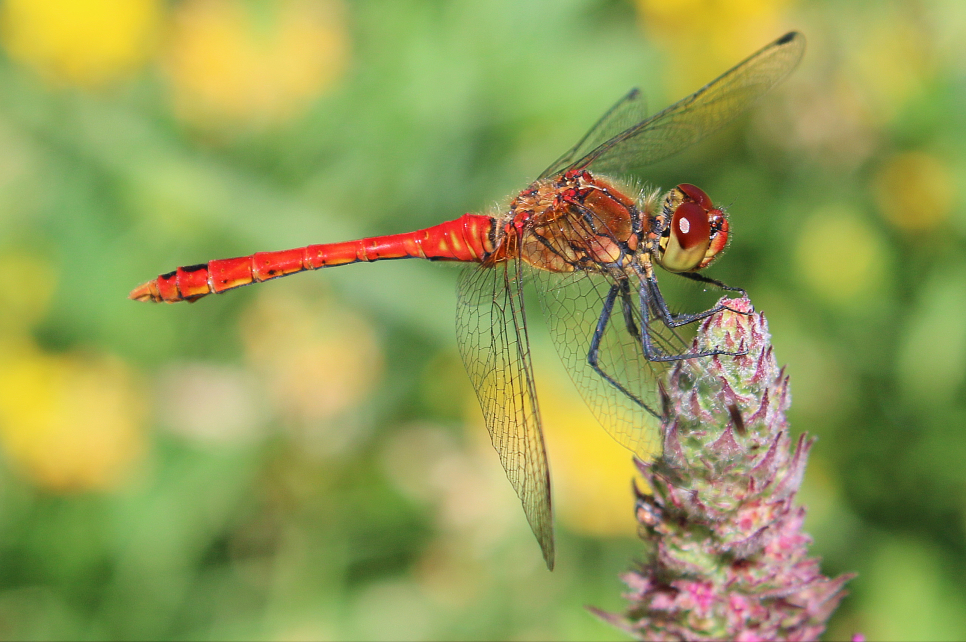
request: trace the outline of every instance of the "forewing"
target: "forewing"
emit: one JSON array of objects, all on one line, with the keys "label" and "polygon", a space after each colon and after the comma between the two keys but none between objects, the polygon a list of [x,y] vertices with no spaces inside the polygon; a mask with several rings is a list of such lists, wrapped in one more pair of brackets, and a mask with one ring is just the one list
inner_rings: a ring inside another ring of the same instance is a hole
[{"label": "forewing", "polygon": [[[641,318],[638,291],[640,281],[632,283],[633,275],[627,276],[627,302],[621,293],[617,296],[608,322],[599,330],[606,300],[612,288],[621,289],[621,280],[609,275],[579,271],[567,273],[554,273],[533,269],[533,275],[553,342],[557,351],[580,394],[607,432],[618,442],[644,460],[650,459],[659,452],[658,429],[662,407],[657,386],[668,370],[668,362],[651,362],[644,357],[640,335]],[[660,321],[653,321],[647,326],[652,342],[663,354],[680,354],[685,351],[683,341]],[[619,389],[592,367],[589,356],[594,334],[600,331],[597,366],[624,389]]]},{"label": "forewing", "polygon": [[569,165],[556,169],[591,169],[602,174],[617,174],[632,173],[637,169],[664,159],[684,149],[719,129],[736,118],[769,90],[784,79],[798,64],[804,52],[805,40],[801,33],[790,32],[762,49],[698,91],[655,115],[630,126]]},{"label": "forewing", "polygon": [[547,178],[556,174],[573,165],[574,161],[582,158],[605,142],[631,127],[646,119],[646,101],[638,88],[634,88],[605,113],[593,127],[580,139],[578,143],[556,161],[539,176],[538,180]]},{"label": "forewing", "polygon": [[554,539],[549,470],[535,391],[523,299],[523,274],[514,260],[491,267],[466,267],[461,275],[458,288],[457,333],[460,352],[480,402],[492,443],[511,483],[522,503],[528,521],[542,549],[548,568],[552,569],[554,564]]}]

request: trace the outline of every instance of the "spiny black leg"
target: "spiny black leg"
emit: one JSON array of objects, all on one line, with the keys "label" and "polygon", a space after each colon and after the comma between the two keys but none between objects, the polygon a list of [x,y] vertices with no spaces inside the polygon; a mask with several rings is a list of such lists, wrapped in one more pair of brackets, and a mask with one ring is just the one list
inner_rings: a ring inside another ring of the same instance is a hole
[{"label": "spiny black leg", "polygon": [[676,274],[679,276],[700,283],[714,286],[722,290],[738,292],[744,297],[747,293],[743,288],[730,286],[718,280],[708,277],[696,272],[685,272]]},{"label": "spiny black leg", "polygon": [[[679,273],[679,275],[685,278],[696,282],[714,286],[723,290],[737,292],[743,297],[747,297],[747,293],[743,288],[730,286],[718,280],[707,277],[698,273]],[[742,314],[747,316],[753,314],[753,311],[748,311],[736,310],[724,304],[723,308],[738,314]]]},{"label": "spiny black leg", "polygon": [[601,342],[612,312],[615,301],[621,290],[621,286],[616,284],[611,286],[606,299],[591,341],[587,359],[590,366],[605,380],[626,396],[649,412],[656,415],[652,409],[599,367],[599,350]]},{"label": "spiny black leg", "polygon": [[629,333],[636,339],[639,335],[640,331],[633,316],[633,303],[630,294],[629,282],[625,279],[620,282],[621,290],[621,307],[626,327]]},{"label": "spiny black leg", "polygon": [[726,309],[731,310],[725,305],[719,304],[708,310],[692,314],[675,314],[670,311],[660,291],[656,278],[652,277],[646,278],[647,288],[652,296],[652,301],[656,312],[663,322],[670,328],[678,327],[692,323],[701,320]]},{"label": "spiny black leg", "polygon": [[[641,281],[640,290],[640,308],[642,320],[640,338],[645,358],[651,361],[667,362],[693,358],[723,355],[724,356],[742,356],[748,351],[734,352],[715,350],[674,355],[661,354],[652,344],[649,330],[650,312],[651,305],[661,313],[662,321],[670,328],[677,327],[669,323],[671,316],[664,300],[656,286],[656,281],[651,286],[651,280],[646,279]],[[723,308],[723,306],[717,306],[718,308],[691,316],[696,317],[692,321],[707,317]],[[684,325],[683,322],[676,325]]]}]

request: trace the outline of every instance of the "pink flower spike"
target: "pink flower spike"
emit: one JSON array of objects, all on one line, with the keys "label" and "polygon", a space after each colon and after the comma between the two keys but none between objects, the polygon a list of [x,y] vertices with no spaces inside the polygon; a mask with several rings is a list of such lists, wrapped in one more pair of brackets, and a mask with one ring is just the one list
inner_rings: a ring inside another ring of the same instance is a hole
[{"label": "pink flower spike", "polygon": [[[713,350],[727,344],[744,346],[749,354],[737,357],[720,356],[679,360],[665,381],[666,413],[663,434],[664,453],[651,463],[637,463],[650,487],[649,494],[635,493],[635,510],[641,526],[638,531],[653,552],[647,562],[623,577],[630,590],[626,611],[615,615],[592,609],[599,617],[637,638],[647,640],[817,640],[845,593],[844,585],[853,575],[829,578],[821,574],[818,559],[808,557],[809,536],[802,531],[805,509],[794,505],[813,440],[804,435],[793,441],[785,415],[791,400],[786,374],[777,367],[766,322],[760,313],[742,314],[730,310],[752,312],[751,302],[744,298],[720,301],[730,307],[702,322],[691,350],[696,352]],[[864,642],[864,636],[856,634],[853,642]]]}]

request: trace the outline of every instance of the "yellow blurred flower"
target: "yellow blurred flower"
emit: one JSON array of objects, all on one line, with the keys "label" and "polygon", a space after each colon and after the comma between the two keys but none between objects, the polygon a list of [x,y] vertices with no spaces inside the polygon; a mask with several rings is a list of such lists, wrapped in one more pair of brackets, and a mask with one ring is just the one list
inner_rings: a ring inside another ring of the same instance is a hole
[{"label": "yellow blurred flower", "polygon": [[[537,392],[549,462],[556,518],[572,531],[595,536],[632,536],[636,533],[631,486],[632,479],[636,479],[639,487],[647,488],[632,463],[633,453],[620,445],[605,431],[570,381],[543,374],[561,366],[548,361],[545,366],[537,363]],[[495,460],[489,435],[485,427],[479,404],[474,396],[466,401],[466,425],[472,439]]]},{"label": "yellow blurred flower", "polygon": [[795,254],[797,271],[801,279],[817,294],[829,302],[844,307],[853,307],[867,302],[883,289],[888,266],[888,249],[877,230],[856,212],[843,205],[833,205],[817,211],[804,221]]},{"label": "yellow blurred flower", "polygon": [[913,232],[930,230],[943,223],[952,213],[956,190],[955,180],[949,167],[935,156],[919,151],[898,154],[888,159],[875,177],[874,190],[877,203],[884,217],[899,229]]},{"label": "yellow blurred flower", "polygon": [[109,488],[119,483],[144,451],[143,416],[143,397],[129,370],[118,360],[104,356],[46,355],[27,343],[16,347],[4,346],[0,360],[0,438],[8,458],[38,485],[57,491],[77,491]]},{"label": "yellow blurred flower", "polygon": [[45,260],[40,256],[21,251],[5,250],[0,255],[0,274],[6,275],[0,281],[0,336],[9,337],[26,333],[28,329],[41,319],[46,312],[55,286],[56,274],[49,260]]},{"label": "yellow blurred flower", "polygon": [[[606,433],[569,381],[542,376],[538,378],[538,394],[552,479],[556,516],[571,531],[597,536],[633,536],[636,531],[630,481],[636,476],[632,461],[633,454],[621,446]],[[467,420],[466,425],[473,439],[485,445],[486,453],[493,450],[475,397],[466,404]],[[553,363],[544,368],[538,367],[540,371],[553,370]]]},{"label": "yellow blurred flower", "polygon": [[662,48],[669,56],[670,71],[668,88],[677,98],[694,91],[758,49],[788,30],[781,17],[791,0],[635,0],[643,27],[650,37],[662,43]]},{"label": "yellow blurred flower", "polygon": [[922,93],[935,72],[935,54],[936,40],[922,22],[893,8],[871,14],[862,30],[848,30],[848,44],[842,48],[845,55],[844,65],[839,65],[845,82],[859,86],[871,112],[881,125],[899,116],[909,100]]},{"label": "yellow blurred flower", "polygon": [[[636,476],[636,470],[632,462],[633,453],[619,445],[601,426],[569,381],[542,377],[543,385],[538,382],[538,391],[553,479],[557,513],[561,521],[572,531],[597,536],[618,536],[633,537],[636,533],[631,482]],[[644,483],[638,478],[639,487]]]},{"label": "yellow blurred flower", "polygon": [[6,0],[0,9],[0,37],[12,57],[34,68],[49,79],[87,87],[97,87],[131,74],[140,68],[156,49],[164,5],[158,0]]},{"label": "yellow blurred flower", "polygon": [[29,331],[46,313],[54,289],[56,274],[47,259],[21,251],[0,253],[0,268],[7,277],[0,282],[0,384],[0,444],[11,463],[38,485],[56,491],[78,491],[110,488],[119,483],[144,451],[144,397],[131,372],[116,359],[98,355],[55,355],[44,353],[29,339]]},{"label": "yellow blurred flower", "polygon": [[[242,318],[242,332],[247,358],[261,376],[279,413],[300,424],[315,424],[327,422],[360,404],[380,380],[383,370],[382,348],[371,324],[359,314],[319,297],[311,303],[269,289]],[[348,426],[340,424],[339,438],[350,438]]]},{"label": "yellow blurred flower", "polygon": [[209,126],[230,125],[238,123],[267,124],[282,122],[297,115],[339,77],[345,69],[348,45],[341,4],[334,1],[287,0],[274,3],[244,3],[225,0],[186,0],[176,12],[167,60],[176,109],[182,118],[192,123]]}]

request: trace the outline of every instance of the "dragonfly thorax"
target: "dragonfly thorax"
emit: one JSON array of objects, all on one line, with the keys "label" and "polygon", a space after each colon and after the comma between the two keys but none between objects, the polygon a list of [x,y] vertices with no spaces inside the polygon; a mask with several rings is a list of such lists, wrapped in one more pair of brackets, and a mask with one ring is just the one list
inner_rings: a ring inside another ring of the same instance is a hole
[{"label": "dragonfly thorax", "polygon": [[490,261],[500,261],[518,257],[523,261],[539,269],[553,272],[592,271],[609,271],[629,264],[641,245],[642,215],[633,198],[628,197],[611,179],[592,175],[586,171],[573,171],[534,183],[513,200],[501,224],[502,234]]}]

